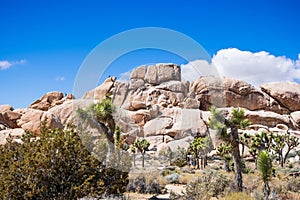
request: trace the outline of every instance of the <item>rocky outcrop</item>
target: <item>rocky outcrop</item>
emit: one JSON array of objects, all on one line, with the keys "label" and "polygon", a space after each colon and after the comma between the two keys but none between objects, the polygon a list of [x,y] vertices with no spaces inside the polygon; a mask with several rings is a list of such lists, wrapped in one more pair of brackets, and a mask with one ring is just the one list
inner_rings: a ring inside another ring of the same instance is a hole
[{"label": "rocky outcrop", "polygon": [[82,98],[85,99],[94,99],[99,100],[105,97],[112,89],[116,80],[116,77],[109,77],[99,86],[92,90],[85,93]]},{"label": "rocky outcrop", "polygon": [[18,113],[13,111],[13,108],[9,106],[4,106],[6,107],[4,110],[4,107],[0,108],[0,110],[3,110],[0,113],[0,123],[4,125],[9,128],[19,128],[19,126],[17,124],[17,120],[19,120],[21,116],[22,115]]},{"label": "rocky outcrop", "polygon": [[196,136],[204,136],[209,134],[216,146],[219,142],[216,133],[208,128],[210,117],[209,108],[213,105],[217,105],[224,115],[229,116],[234,106],[245,109],[246,117],[250,119],[252,125],[247,131],[253,133],[264,130],[269,131],[286,131],[292,129],[296,131],[300,129],[300,115],[299,84],[293,83],[274,83],[262,85],[260,90],[243,81],[225,77],[203,76],[192,82],[181,82],[181,71],[179,66],[174,64],[159,64],[149,66],[140,66],[131,72],[129,83],[118,82],[115,77],[109,77],[99,86],[83,95],[82,99],[76,99],[71,95],[64,96],[59,92],[52,92],[45,94],[42,98],[31,104],[29,109],[14,109],[8,105],[0,106],[0,132],[10,130],[28,130],[38,136],[41,122],[47,118],[47,125],[52,129],[57,128],[61,129],[68,124],[75,124],[83,130],[89,132],[95,137],[106,131],[106,127],[93,118],[85,121],[78,118],[77,112],[78,108],[85,108],[108,95],[116,106],[118,110],[113,114],[116,123],[120,128],[127,144],[131,145],[137,138],[146,137],[151,143],[150,148],[160,150],[171,149],[176,151],[178,146],[187,148],[191,140]]},{"label": "rocky outcrop", "polygon": [[291,114],[291,120],[293,124],[296,128],[300,129],[300,111],[296,111],[292,113]]},{"label": "rocky outcrop", "polygon": [[91,104],[95,102],[93,100],[81,99],[73,99],[75,100],[67,101],[63,104],[52,108],[47,112],[53,114],[60,120],[62,124],[66,125],[68,124],[72,124],[76,123],[76,113],[79,108],[84,109]]},{"label": "rocky outcrop", "polygon": [[46,126],[52,129],[57,129],[55,128],[61,129],[64,127],[63,126],[60,120],[53,114],[49,112],[45,112],[40,110],[32,109],[28,108],[30,109],[24,109],[23,111],[24,113],[18,121],[18,126],[22,128],[22,129],[30,132],[36,135],[39,135],[40,133],[40,129],[42,121],[47,120],[46,122]]},{"label": "rocky outcrop", "polygon": [[148,66],[147,73],[146,71],[145,78],[145,82],[152,85],[156,85],[160,84],[164,82],[173,81],[171,80],[181,81],[181,70],[179,66],[175,64],[158,64],[156,65]]},{"label": "rocky outcrop", "polygon": [[64,94],[62,92],[58,92],[54,91],[55,92],[50,92],[41,97],[41,99],[37,100],[30,105],[29,108],[36,109],[44,111],[46,111],[55,106],[60,105],[64,102],[71,99],[75,99],[75,97],[71,94],[67,94],[65,97]]},{"label": "rocky outcrop", "polygon": [[280,113],[286,113],[289,111],[283,107],[275,100],[271,98],[266,94],[256,89],[251,85],[243,81],[238,80],[226,77],[204,76],[206,77],[201,77],[197,80],[191,83],[189,93],[190,91],[189,97],[194,98],[200,102],[201,102],[200,107],[201,110],[207,110],[213,105],[220,107],[240,107],[245,108],[251,110],[266,110],[275,112]]},{"label": "rocky outcrop", "polygon": [[166,134],[168,129],[170,129],[173,125],[173,119],[170,117],[158,117],[146,123],[144,127],[144,136],[146,137],[153,136],[162,135]]},{"label": "rocky outcrop", "polygon": [[245,116],[249,119],[252,124],[258,124],[270,127],[274,127],[278,124],[285,124],[289,126],[289,127],[293,127],[291,123],[288,115],[280,115],[280,114],[268,111],[264,111],[262,110],[260,111],[247,111],[245,112]]},{"label": "rocky outcrop", "polygon": [[40,110],[32,109],[28,109],[23,112],[25,112],[22,116],[20,120],[18,122],[18,126],[19,126],[24,130],[26,130],[31,132],[34,134],[38,134],[40,133],[40,129],[41,119],[43,115],[44,112]]},{"label": "rocky outcrop", "polygon": [[300,110],[300,84],[295,83],[291,82],[286,82],[282,83],[270,83],[264,84],[260,86],[262,91],[263,91],[279,102],[279,104],[286,108],[291,112]]},{"label": "rocky outcrop", "polygon": [[0,113],[3,113],[9,111],[13,111],[14,110],[12,106],[7,104],[3,105],[0,105]]}]

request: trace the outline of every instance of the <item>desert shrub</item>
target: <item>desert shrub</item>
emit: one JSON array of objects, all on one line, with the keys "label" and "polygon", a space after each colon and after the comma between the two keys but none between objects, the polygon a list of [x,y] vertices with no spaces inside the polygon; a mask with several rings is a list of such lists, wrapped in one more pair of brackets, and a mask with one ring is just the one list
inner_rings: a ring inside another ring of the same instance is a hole
[{"label": "desert shrub", "polygon": [[127,191],[132,192],[142,193],[146,193],[146,181],[145,177],[138,177],[134,179],[131,179],[129,180],[129,184],[127,186]]},{"label": "desert shrub", "polygon": [[143,176],[139,177],[138,177],[129,180],[129,184],[127,186],[127,191],[130,192],[144,193],[155,194],[160,194],[163,187],[158,183],[155,181],[147,181],[145,177]]},{"label": "desert shrub", "polygon": [[264,200],[264,196],[262,192],[258,190],[254,190],[252,194],[254,200]]},{"label": "desert shrub", "polygon": [[[256,190],[255,190],[252,195],[254,200],[265,200],[266,198],[264,196],[263,192]],[[281,199],[281,197],[280,199],[276,191],[274,190],[273,189],[270,193],[270,196],[269,194],[268,200],[277,200]]]},{"label": "desert shrub", "polygon": [[187,165],[188,164],[186,159],[187,153],[187,151],[183,148],[178,147],[176,151],[172,152],[171,166],[172,165],[180,167],[183,167]]},{"label": "desert shrub", "polygon": [[[249,167],[247,167],[245,161],[243,160],[241,160],[242,173],[246,174],[253,173],[254,173],[254,170]],[[230,171],[234,171],[234,162],[231,160],[229,164],[230,164]]]},{"label": "desert shrub", "polygon": [[288,166],[288,168],[292,169],[294,166],[292,163],[289,163]]},{"label": "desert shrub", "polygon": [[170,174],[165,177],[169,184],[170,183],[178,183],[179,181],[179,174],[177,173],[173,173],[171,174]]},{"label": "desert shrub", "polygon": [[0,146],[0,196],[4,199],[76,199],[88,196],[92,197],[107,196],[113,194],[118,196],[125,192],[128,181],[128,172],[119,171],[113,168],[109,168],[91,154],[82,143],[77,131],[71,127],[63,131],[57,130],[52,131],[44,127],[41,131],[40,139],[34,139],[28,134],[22,137],[23,143],[13,143],[10,139],[4,146]]},{"label": "desert shrub", "polygon": [[210,174],[200,177],[194,182],[191,182],[188,186],[187,184],[186,192],[183,197],[179,197],[174,194],[172,194],[172,198],[174,199],[193,200],[207,200],[213,198],[211,197],[216,197],[219,195],[223,195],[227,192],[226,191],[230,189],[230,183],[231,183],[230,179],[226,176],[222,174],[215,172],[216,173],[211,172]]},{"label": "desert shrub", "polygon": [[172,171],[167,169],[168,170],[162,170],[160,173],[160,175],[165,176],[169,175],[173,173]]},{"label": "desert shrub", "polygon": [[179,183],[179,184],[183,184],[186,185],[193,181],[193,179],[194,181],[196,176],[193,174],[181,174],[181,176],[179,176],[179,181],[178,179]]},{"label": "desert shrub", "polygon": [[293,177],[288,179],[286,187],[288,191],[297,192],[299,192],[300,190],[300,177]]},{"label": "desert shrub", "polygon": [[187,165],[187,162],[185,158],[182,158],[178,157],[180,158],[175,158],[171,163],[171,165],[174,165],[179,167],[183,167]]}]

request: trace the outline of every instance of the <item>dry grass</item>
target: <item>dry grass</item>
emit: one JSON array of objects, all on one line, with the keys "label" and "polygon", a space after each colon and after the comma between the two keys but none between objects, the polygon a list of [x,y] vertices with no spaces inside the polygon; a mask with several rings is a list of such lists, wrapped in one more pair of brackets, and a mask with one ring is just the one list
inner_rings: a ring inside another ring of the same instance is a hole
[{"label": "dry grass", "polygon": [[236,193],[237,192],[226,195],[223,199],[226,200],[252,200],[251,196],[244,192],[238,192]]},{"label": "dry grass", "polygon": [[148,171],[140,170],[133,173],[129,173],[129,179],[136,179],[138,177],[145,177],[146,181],[146,183],[155,182],[156,182],[162,186],[164,187],[167,183],[167,180],[161,175],[160,174],[158,170],[156,171]]}]

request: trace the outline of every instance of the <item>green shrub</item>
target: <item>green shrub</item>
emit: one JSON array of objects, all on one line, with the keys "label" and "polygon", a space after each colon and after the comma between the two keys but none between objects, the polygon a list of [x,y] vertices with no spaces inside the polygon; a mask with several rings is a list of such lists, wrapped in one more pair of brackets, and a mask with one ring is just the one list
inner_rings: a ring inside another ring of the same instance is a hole
[{"label": "green shrub", "polygon": [[171,165],[174,165],[179,167],[183,167],[187,165],[187,162],[185,158],[178,158],[174,159],[171,163]]},{"label": "green shrub", "polygon": [[75,199],[85,197],[96,197],[105,196],[113,194],[118,196],[125,192],[128,181],[128,172],[121,171],[108,167],[91,155],[82,143],[80,137],[73,127],[62,131],[57,130],[51,131],[43,126],[41,130],[40,140],[32,138],[29,134],[22,137],[23,143],[13,143],[10,138],[7,143],[0,147],[0,196],[4,199]]}]

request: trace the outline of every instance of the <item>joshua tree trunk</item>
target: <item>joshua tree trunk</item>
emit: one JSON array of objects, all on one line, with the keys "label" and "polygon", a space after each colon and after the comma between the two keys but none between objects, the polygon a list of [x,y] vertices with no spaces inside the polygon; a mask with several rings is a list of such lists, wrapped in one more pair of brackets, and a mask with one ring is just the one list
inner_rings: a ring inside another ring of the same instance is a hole
[{"label": "joshua tree trunk", "polygon": [[224,162],[224,169],[226,172],[230,172],[229,164],[229,160],[225,159]]},{"label": "joshua tree trunk", "polygon": [[264,195],[264,199],[267,200],[269,200],[270,190],[270,188],[267,182],[264,182],[263,191]]},{"label": "joshua tree trunk", "polygon": [[196,160],[195,158],[196,161],[197,169],[200,169],[199,156],[197,155],[195,156]]},{"label": "joshua tree trunk", "polygon": [[244,143],[240,143],[242,144],[242,157],[244,157],[245,146]]},{"label": "joshua tree trunk", "polygon": [[135,156],[135,154],[133,154],[133,157],[134,167],[136,167]]},{"label": "joshua tree trunk", "polygon": [[234,163],[235,178],[235,182],[236,190],[238,191],[242,191],[243,187],[242,175],[241,160],[240,152],[239,147],[238,133],[238,129],[236,127],[232,127],[234,128],[231,128],[232,134],[232,138],[231,142],[232,148],[232,155]]},{"label": "joshua tree trunk", "polygon": [[142,153],[142,166],[144,169],[144,153]]},{"label": "joshua tree trunk", "polygon": [[281,167],[284,167],[284,160],[282,156],[280,156],[280,159],[279,157]]}]

